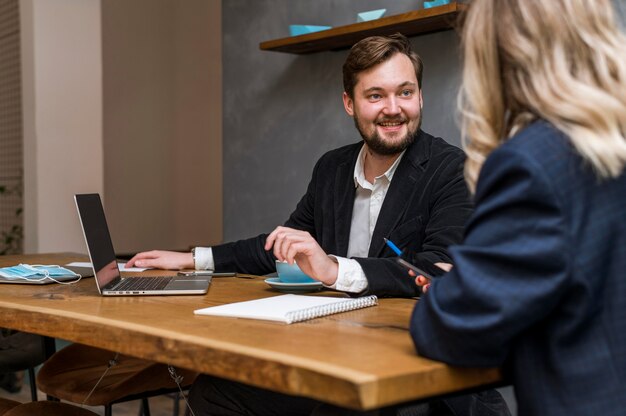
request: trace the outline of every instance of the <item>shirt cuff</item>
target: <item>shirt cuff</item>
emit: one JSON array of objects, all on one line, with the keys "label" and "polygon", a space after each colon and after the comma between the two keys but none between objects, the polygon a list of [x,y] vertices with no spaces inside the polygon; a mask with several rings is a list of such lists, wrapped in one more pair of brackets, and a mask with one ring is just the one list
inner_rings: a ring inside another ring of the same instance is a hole
[{"label": "shirt cuff", "polygon": [[338,274],[337,279],[333,285],[327,287],[337,290],[352,293],[359,293],[368,288],[368,282],[365,274],[360,264],[356,260],[330,255],[328,256],[332,258],[338,263]]},{"label": "shirt cuff", "polygon": [[195,247],[195,263],[194,268],[197,270],[214,270],[214,260],[211,247]]}]

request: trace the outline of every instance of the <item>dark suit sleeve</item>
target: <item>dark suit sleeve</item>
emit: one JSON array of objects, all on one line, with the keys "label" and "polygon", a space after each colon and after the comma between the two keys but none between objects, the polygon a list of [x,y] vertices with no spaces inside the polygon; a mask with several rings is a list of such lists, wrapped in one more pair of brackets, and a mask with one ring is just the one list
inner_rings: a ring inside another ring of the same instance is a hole
[{"label": "dark suit sleeve", "polygon": [[[260,275],[271,273],[275,271],[275,257],[271,251],[266,251],[264,247],[268,234],[262,234],[255,237],[214,246],[212,248],[216,272],[221,270]],[[285,226],[309,232],[315,239],[314,216],[314,194],[315,184],[320,162],[318,161],[314,169],[312,179],[308,186],[306,194],[302,197],[295,210],[286,222]]]},{"label": "dark suit sleeve", "polygon": [[531,159],[510,149],[501,148],[491,155],[482,170],[476,197],[476,210],[468,226],[465,242],[451,250],[455,266],[453,270],[434,282],[429,290],[416,305],[411,322],[411,334],[419,354],[456,365],[467,366],[497,366],[503,363],[516,336],[551,312],[563,294],[567,273],[568,246],[561,205],[544,171]]},{"label": "dark suit sleeve", "polygon": [[264,245],[268,234],[262,234],[255,237],[218,245],[212,247],[215,269],[217,271],[234,271],[247,274],[262,275],[275,271],[275,259],[272,253],[264,251]]}]

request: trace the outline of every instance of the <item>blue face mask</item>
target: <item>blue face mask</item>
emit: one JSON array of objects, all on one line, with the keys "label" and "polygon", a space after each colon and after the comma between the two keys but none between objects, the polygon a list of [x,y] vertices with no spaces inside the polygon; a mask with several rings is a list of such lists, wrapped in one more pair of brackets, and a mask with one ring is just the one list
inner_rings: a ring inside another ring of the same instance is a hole
[{"label": "blue face mask", "polygon": [[72,271],[56,265],[35,265],[19,264],[21,265],[0,268],[0,276],[13,280],[40,280],[48,278],[71,276],[80,277],[80,276]]}]

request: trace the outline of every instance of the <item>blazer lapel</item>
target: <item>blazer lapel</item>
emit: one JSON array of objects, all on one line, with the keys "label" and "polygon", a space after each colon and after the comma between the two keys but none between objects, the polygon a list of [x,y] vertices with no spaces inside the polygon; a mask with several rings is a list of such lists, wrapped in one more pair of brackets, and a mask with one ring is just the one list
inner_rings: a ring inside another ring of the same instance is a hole
[{"label": "blazer lapel", "polygon": [[379,257],[386,247],[383,238],[388,237],[391,232],[403,218],[406,210],[412,198],[412,194],[418,191],[416,184],[422,172],[420,165],[426,160],[423,140],[420,140],[422,135],[421,130],[419,135],[416,139],[413,145],[409,147],[399,164],[393,178],[380,211],[372,237],[368,254],[369,257]]},{"label": "blazer lapel", "polygon": [[350,233],[351,221],[355,195],[354,174],[354,167],[359,148],[355,154],[351,162],[347,161],[339,165],[336,171],[335,180],[336,185],[335,189],[334,202],[335,233],[336,247],[336,255],[344,257],[347,255]]}]

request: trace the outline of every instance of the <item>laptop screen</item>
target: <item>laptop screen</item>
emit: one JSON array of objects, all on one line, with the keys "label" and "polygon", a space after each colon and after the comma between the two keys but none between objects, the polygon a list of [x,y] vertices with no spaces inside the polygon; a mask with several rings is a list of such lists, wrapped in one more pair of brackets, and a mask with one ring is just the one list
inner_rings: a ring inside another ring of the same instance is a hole
[{"label": "laptop screen", "polygon": [[120,273],[117,265],[116,258],[106,220],[104,211],[99,194],[77,194],[75,199],[90,258],[92,263],[99,290],[105,287],[112,281],[120,278]]}]

